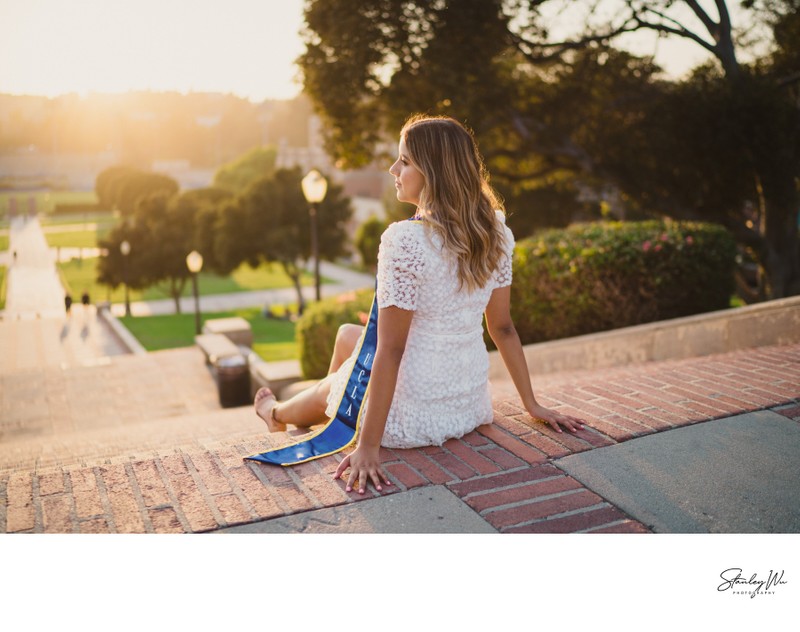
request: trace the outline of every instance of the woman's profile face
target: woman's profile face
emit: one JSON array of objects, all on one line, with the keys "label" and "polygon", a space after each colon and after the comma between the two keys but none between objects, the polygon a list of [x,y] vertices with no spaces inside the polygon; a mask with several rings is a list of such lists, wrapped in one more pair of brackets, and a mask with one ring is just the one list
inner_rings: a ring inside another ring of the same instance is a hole
[{"label": "woman's profile face", "polygon": [[397,195],[399,201],[417,205],[419,202],[420,195],[425,182],[423,174],[411,163],[404,139],[400,139],[398,154],[398,158],[390,168],[389,173],[394,176]]}]

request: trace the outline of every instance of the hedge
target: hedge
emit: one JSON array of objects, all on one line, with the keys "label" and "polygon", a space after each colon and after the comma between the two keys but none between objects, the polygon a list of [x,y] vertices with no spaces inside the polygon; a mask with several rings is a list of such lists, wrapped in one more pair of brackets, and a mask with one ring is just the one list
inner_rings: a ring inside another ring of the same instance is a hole
[{"label": "hedge", "polygon": [[523,345],[727,308],[735,288],[734,275],[736,245],[731,235],[722,226],[692,222],[646,221],[579,224],[562,230],[549,230],[517,243],[513,268],[512,315]]},{"label": "hedge", "polygon": [[330,298],[308,305],[296,326],[296,336],[300,352],[300,364],[305,379],[319,379],[327,375],[338,329],[342,324],[351,323],[360,324],[360,314],[365,314],[369,312],[374,291],[370,289],[345,294],[338,297]]}]

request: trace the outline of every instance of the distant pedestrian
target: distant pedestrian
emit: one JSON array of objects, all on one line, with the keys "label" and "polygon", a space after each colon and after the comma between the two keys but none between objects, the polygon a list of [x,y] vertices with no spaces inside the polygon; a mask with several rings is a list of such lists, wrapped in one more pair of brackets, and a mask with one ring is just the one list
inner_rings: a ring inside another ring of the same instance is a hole
[{"label": "distant pedestrian", "polygon": [[17,252],[15,249],[13,252],[13,261],[15,265],[17,261]]},{"label": "distant pedestrian", "polygon": [[81,301],[84,308],[85,310],[90,304],[90,296],[88,292],[88,290],[84,290],[81,297]]},{"label": "distant pedestrian", "polygon": [[71,306],[73,302],[71,295],[68,292],[65,296],[64,300],[66,313],[69,316],[71,313]]}]

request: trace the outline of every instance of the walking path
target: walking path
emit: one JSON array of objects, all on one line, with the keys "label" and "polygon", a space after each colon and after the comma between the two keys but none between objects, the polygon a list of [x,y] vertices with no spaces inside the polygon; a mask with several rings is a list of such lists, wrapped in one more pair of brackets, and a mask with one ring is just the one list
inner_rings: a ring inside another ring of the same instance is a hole
[{"label": "walking path", "polygon": [[[263,307],[273,304],[283,304],[295,302],[298,295],[293,287],[199,296],[200,312],[213,312],[252,307]],[[374,276],[351,270],[343,266],[320,260],[320,275],[333,281],[321,285],[320,291],[323,298],[338,295],[348,291],[373,287],[375,282]],[[173,299],[169,298],[146,301],[135,301],[130,304],[132,316],[168,315],[176,313]],[[61,261],[67,261],[79,257],[97,257],[100,252],[96,248],[71,248],[63,247],[50,250],[51,256]],[[194,297],[181,297],[181,309],[184,313],[194,311]],[[125,316],[124,304],[118,303],[111,306],[111,313],[118,317]],[[314,287],[304,286],[302,290],[305,299],[310,303],[314,298]]]},{"label": "walking path", "polygon": [[[508,381],[493,384],[494,422],[440,447],[381,451],[393,485],[383,493],[349,494],[331,477],[343,455],[335,455],[288,469],[244,461],[243,457],[283,443],[301,432],[267,434],[249,407],[220,410],[212,378],[195,348],[119,358],[95,345],[95,359],[69,362],[56,333],[68,324],[65,314],[46,319],[56,301],[28,287],[43,303],[17,301],[0,325],[0,420],[0,533],[152,533],[228,531],[283,532],[413,532],[590,533],[707,532],[800,533],[800,505],[795,478],[800,464],[800,344],[784,344],[696,358],[645,363],[623,368],[537,376],[535,386],[541,402],[586,419],[590,427],[579,436],[559,434],[528,417]],[[17,280],[38,262],[20,259]],[[57,291],[46,273],[33,282]],[[16,227],[12,227],[12,243],[18,246]]]},{"label": "walking path", "polygon": [[16,251],[17,257],[9,268],[5,313],[5,320],[13,320],[35,318],[58,318],[64,316],[64,293],[52,256],[37,218],[27,219],[19,217],[12,219],[10,227],[10,253]]},{"label": "walking path", "polygon": [[[297,292],[292,288],[265,290],[200,296],[199,300],[201,313],[210,313],[250,307],[265,307],[269,305],[291,303],[297,300]],[[322,298],[340,295],[345,292],[374,286],[375,280],[373,276],[352,271],[344,267],[328,262],[320,261],[320,275],[335,281],[321,285],[320,291]],[[175,313],[175,305],[172,299],[131,303],[131,315],[136,316],[148,316]],[[184,296],[181,300],[181,311],[188,313],[194,311],[194,298]],[[311,302],[314,298],[314,287],[304,286],[302,290],[306,301]],[[113,304],[111,310],[113,314],[119,317],[125,315],[124,304]]]},{"label": "walking path", "polygon": [[48,246],[38,219],[19,217],[12,219],[9,231],[10,247],[6,254],[7,276],[6,302],[0,332],[3,354],[1,371],[5,372],[50,366],[71,366],[94,362],[98,359],[127,353],[127,348],[122,345],[103,321],[97,318],[95,306],[81,306],[79,297],[71,297],[77,301],[66,314],[64,299],[65,293],[57,271],[53,252]]}]

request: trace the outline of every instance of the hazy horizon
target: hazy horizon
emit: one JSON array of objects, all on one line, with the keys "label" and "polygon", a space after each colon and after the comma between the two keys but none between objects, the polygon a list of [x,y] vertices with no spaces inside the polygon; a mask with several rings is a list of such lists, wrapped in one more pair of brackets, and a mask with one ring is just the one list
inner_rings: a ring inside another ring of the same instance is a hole
[{"label": "hazy horizon", "polygon": [[73,91],[50,95],[42,94],[6,92],[0,89],[0,97],[29,98],[54,100],[62,98],[75,97],[85,100],[95,97],[110,98],[118,97],[122,98],[132,95],[143,95],[147,94],[158,95],[165,95],[176,94],[182,96],[198,96],[209,95],[238,98],[247,101],[256,106],[269,102],[277,102],[292,101],[302,96],[303,92],[299,91],[295,95],[284,97],[268,97],[258,100],[237,94],[230,91],[214,90],[196,90],[184,91],[166,88],[157,90],[145,89],[134,89],[118,92],[108,92],[92,90],[85,92]]},{"label": "hazy horizon", "polygon": [[304,49],[298,33],[302,24],[302,0],[230,0],[219,2],[140,0],[134,4],[120,0],[83,0],[77,3],[66,3],[59,0],[39,0],[35,2],[0,0],[0,21],[8,26],[0,40],[0,59],[14,61],[0,65],[0,93],[18,96],[42,96],[51,98],[68,94],[122,94],[132,91],[232,94],[256,103],[272,99],[290,99],[302,92],[294,62]]},{"label": "hazy horizon", "polygon": [[[0,0],[0,22],[10,26],[0,39],[0,88],[0,94],[52,98],[73,94],[84,96],[90,94],[109,95],[144,92],[190,94],[215,93],[240,97],[256,104],[269,100],[290,100],[303,91],[295,61],[305,50],[299,32],[303,25],[303,0],[228,0],[224,3],[207,0],[140,0],[134,4],[121,0],[82,0],[70,4],[61,0]],[[627,35],[617,43],[638,55],[652,55],[668,76],[678,78],[710,57],[699,45],[677,38],[658,38],[647,32]]]}]

